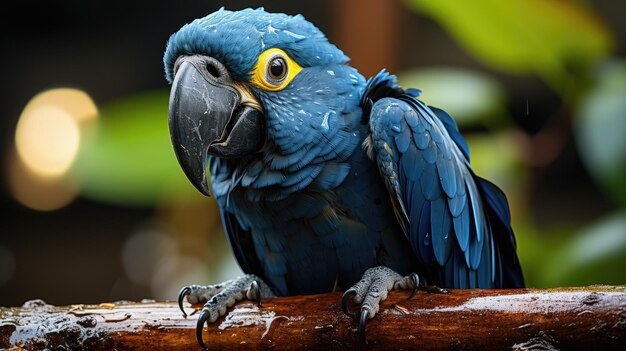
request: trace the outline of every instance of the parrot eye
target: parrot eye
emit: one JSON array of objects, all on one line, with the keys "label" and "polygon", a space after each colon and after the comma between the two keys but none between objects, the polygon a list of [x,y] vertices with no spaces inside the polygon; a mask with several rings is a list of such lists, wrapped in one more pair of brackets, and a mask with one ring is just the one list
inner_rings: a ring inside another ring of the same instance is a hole
[{"label": "parrot eye", "polygon": [[284,89],[303,68],[288,56],[283,50],[276,48],[270,48],[260,55],[256,65],[251,73],[251,83],[262,89],[270,91],[278,91]]},{"label": "parrot eye", "polygon": [[271,80],[280,81],[286,77],[287,73],[287,63],[283,57],[274,57],[270,62],[268,66],[268,76]]}]

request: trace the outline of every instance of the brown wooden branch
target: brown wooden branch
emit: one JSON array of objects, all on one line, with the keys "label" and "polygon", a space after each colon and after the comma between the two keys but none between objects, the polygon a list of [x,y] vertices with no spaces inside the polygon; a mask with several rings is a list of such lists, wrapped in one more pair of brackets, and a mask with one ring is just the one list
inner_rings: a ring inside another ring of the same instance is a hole
[{"label": "brown wooden branch", "polygon": [[[256,349],[290,350],[349,350],[354,349],[383,350],[413,349],[428,350],[459,349],[626,349],[626,286],[591,286],[580,288],[495,290],[453,290],[448,294],[417,293],[411,300],[405,300],[409,292],[393,291],[382,305],[380,313],[367,325],[367,345],[358,337],[356,321],[344,315],[340,307],[341,293],[278,298],[264,301],[259,309],[250,302],[241,302],[224,318],[204,330],[204,340],[211,350]],[[0,348],[39,350],[45,349],[132,350],[199,350],[195,336],[196,315],[184,319],[175,303],[163,302],[123,303],[61,307],[50,306],[40,301],[31,301],[19,308],[0,308]]]}]

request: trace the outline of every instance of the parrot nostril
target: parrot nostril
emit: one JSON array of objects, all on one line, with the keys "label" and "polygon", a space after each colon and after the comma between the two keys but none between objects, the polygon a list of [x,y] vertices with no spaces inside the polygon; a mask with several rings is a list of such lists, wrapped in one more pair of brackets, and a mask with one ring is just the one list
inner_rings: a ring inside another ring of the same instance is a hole
[{"label": "parrot nostril", "polygon": [[215,78],[220,78],[221,74],[220,75],[220,71],[212,62],[208,62],[206,66],[208,73]]}]

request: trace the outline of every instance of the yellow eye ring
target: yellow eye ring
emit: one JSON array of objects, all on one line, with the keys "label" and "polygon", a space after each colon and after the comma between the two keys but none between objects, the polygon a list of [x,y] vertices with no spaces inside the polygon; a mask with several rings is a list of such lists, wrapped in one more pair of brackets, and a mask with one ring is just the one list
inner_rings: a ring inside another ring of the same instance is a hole
[{"label": "yellow eye ring", "polygon": [[259,55],[258,61],[251,73],[252,77],[251,82],[259,88],[270,91],[278,91],[284,89],[303,68],[299,65],[286,54],[283,50],[276,48],[270,48]]}]

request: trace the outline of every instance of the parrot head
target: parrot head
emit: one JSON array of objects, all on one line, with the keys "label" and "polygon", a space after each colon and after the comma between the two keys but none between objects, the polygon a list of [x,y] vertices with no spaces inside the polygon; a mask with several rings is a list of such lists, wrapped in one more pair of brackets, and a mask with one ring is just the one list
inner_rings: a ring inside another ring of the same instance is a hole
[{"label": "parrot head", "polygon": [[[358,105],[358,94],[354,93],[354,86],[362,85],[364,80],[355,70],[346,65],[348,58],[325,38],[323,33],[300,15],[293,16],[265,12],[262,8],[233,11],[221,10],[187,24],[170,37],[164,57],[166,79],[172,84],[169,109],[169,124],[172,143],[178,160],[188,178],[202,193],[209,195],[206,177],[206,167],[210,157],[225,159],[242,159],[271,150],[274,154],[293,155],[295,151],[310,148],[323,140],[330,140],[345,124],[342,114]],[[348,99],[337,99],[344,94]]]}]

